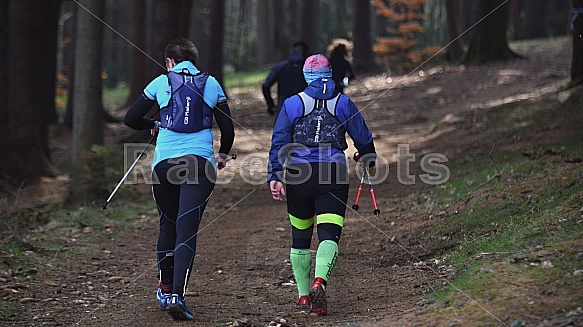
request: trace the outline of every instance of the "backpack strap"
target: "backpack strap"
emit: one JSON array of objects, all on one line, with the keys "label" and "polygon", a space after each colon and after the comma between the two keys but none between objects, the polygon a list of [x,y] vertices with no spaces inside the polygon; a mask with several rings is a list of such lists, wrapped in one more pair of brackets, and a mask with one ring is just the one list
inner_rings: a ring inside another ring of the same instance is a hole
[{"label": "backpack strap", "polygon": [[178,89],[184,85],[184,77],[185,75],[189,76],[193,76],[195,78],[194,82],[197,86],[197,87],[201,86],[199,89],[203,91],[208,77],[208,73],[204,73],[200,71],[194,74],[189,73],[189,72],[186,68],[179,72],[171,71],[166,73],[168,77],[169,84],[171,87],[171,94],[174,94]]},{"label": "backpack strap", "polygon": [[[303,103],[304,108],[303,116],[310,114],[314,109],[320,100],[317,100],[311,97],[304,92],[300,92],[299,95]],[[325,107],[330,114],[335,117],[336,116],[335,111],[341,94],[340,93],[333,98],[327,100],[323,102]]]},{"label": "backpack strap", "polygon": [[303,112],[303,116],[305,116],[312,112],[315,107],[315,99],[309,96],[304,92],[301,92],[297,95],[299,95],[302,101],[304,108]]},{"label": "backpack strap", "polygon": [[331,99],[328,99],[326,102],[326,107],[328,111],[332,116],[336,117],[336,108],[341,94],[339,93],[338,95]]}]

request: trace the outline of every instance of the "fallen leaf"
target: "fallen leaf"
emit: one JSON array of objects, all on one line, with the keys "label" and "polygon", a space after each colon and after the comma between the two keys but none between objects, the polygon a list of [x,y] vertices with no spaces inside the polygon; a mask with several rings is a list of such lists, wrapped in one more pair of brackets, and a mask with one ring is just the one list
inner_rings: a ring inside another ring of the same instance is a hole
[{"label": "fallen leaf", "polygon": [[113,282],[119,281],[123,280],[123,277],[117,276],[113,276],[109,278],[108,281]]},{"label": "fallen leaf", "polygon": [[28,297],[26,297],[19,300],[19,302],[23,304],[33,302],[37,301],[36,300],[36,299]]},{"label": "fallen leaf", "polygon": [[28,288],[28,286],[21,283],[16,283],[11,286],[10,287],[10,288],[17,289],[23,289]]},{"label": "fallen leaf", "polygon": [[59,284],[53,281],[48,281],[46,280],[42,282],[47,286],[56,287],[59,286],[57,285]]}]

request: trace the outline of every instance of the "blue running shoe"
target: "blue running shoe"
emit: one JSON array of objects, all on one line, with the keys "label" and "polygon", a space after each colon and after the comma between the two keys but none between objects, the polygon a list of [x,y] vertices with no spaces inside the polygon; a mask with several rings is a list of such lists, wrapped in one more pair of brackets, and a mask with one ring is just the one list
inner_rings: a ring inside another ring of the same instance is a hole
[{"label": "blue running shoe", "polygon": [[170,299],[171,295],[170,293],[163,293],[161,288],[158,288],[156,295],[156,297],[159,303],[160,308],[164,310],[167,308],[169,299]]},{"label": "blue running shoe", "polygon": [[193,320],[193,316],[186,306],[184,301],[179,294],[172,294],[168,301],[167,312],[172,316],[174,320]]}]

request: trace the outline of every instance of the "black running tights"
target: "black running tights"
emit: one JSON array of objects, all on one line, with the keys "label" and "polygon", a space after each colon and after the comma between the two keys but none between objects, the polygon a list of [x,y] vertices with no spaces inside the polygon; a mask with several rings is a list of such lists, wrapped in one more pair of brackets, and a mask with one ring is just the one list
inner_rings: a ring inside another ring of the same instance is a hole
[{"label": "black running tights", "polygon": [[156,249],[158,262],[159,278],[163,285],[172,285],[172,293],[184,296],[196,253],[196,238],[201,220],[205,207],[212,192],[216,178],[216,173],[214,169],[206,159],[196,156],[187,156],[176,159],[168,159],[157,164],[154,170],[153,194],[158,208],[160,218],[159,223],[159,231]]}]

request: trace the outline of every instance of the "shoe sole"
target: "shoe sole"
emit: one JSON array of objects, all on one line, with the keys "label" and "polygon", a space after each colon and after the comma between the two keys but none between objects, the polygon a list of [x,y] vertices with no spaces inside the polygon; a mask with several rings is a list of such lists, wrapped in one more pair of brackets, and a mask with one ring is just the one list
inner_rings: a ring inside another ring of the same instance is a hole
[{"label": "shoe sole", "polygon": [[296,305],[296,309],[300,311],[309,311],[310,309],[310,305],[306,304],[304,305]]},{"label": "shoe sole", "polygon": [[167,308],[167,312],[171,315],[174,320],[193,320],[193,317],[187,313],[179,306],[168,306]]},{"label": "shoe sole", "polygon": [[320,288],[316,287],[311,289],[309,294],[310,300],[312,305],[311,312],[320,315],[327,315],[327,305],[325,297],[325,292]]}]

